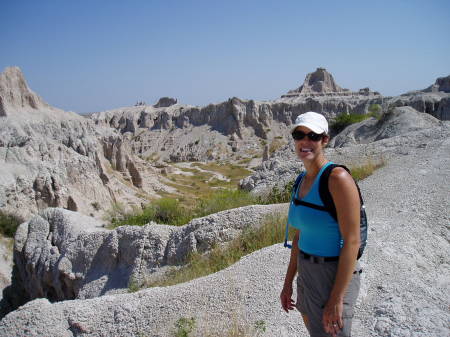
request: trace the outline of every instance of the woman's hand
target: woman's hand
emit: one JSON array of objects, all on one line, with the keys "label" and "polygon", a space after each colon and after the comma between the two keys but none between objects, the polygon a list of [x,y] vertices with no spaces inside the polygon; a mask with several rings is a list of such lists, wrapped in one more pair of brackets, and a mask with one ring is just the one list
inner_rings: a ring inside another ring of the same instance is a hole
[{"label": "woman's hand", "polygon": [[342,318],[343,312],[343,300],[338,300],[330,299],[327,303],[324,309],[323,314],[323,325],[325,331],[335,337],[339,331],[343,328],[343,322]]},{"label": "woman's hand", "polygon": [[287,313],[295,308],[295,303],[292,298],[293,288],[292,290],[292,285],[285,285],[282,290],[280,297],[282,307]]}]

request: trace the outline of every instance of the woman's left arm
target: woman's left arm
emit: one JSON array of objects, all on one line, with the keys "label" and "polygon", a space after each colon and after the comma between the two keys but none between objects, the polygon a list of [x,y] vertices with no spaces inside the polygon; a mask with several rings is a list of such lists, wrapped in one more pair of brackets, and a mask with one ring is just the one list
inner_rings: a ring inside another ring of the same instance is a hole
[{"label": "woman's left arm", "polygon": [[329,299],[324,309],[323,320],[325,331],[334,335],[343,327],[342,314],[343,316],[343,301],[346,290],[352,278],[353,272],[356,264],[358,251],[360,246],[360,200],[358,191],[355,182],[349,173],[343,168],[337,167],[330,173],[329,189],[335,205],[337,213],[339,228],[344,241],[344,244],[341,250],[336,277]]}]

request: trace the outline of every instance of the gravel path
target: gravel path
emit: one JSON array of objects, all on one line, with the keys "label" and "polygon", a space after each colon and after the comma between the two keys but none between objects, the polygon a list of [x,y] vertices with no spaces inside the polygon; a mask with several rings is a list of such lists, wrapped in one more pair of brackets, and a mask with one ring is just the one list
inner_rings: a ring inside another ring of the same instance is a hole
[{"label": "gravel path", "polygon": [[355,329],[355,336],[431,336],[442,337],[450,335],[450,316],[449,312],[450,296],[450,263],[449,226],[450,192],[449,188],[450,174],[450,138],[446,137],[432,142],[425,146],[418,142],[418,149],[406,150],[405,154],[390,159],[389,164],[364,181],[361,185],[366,197],[370,225],[369,240],[369,248],[365,257],[366,269],[364,286],[360,295],[360,307]]}]

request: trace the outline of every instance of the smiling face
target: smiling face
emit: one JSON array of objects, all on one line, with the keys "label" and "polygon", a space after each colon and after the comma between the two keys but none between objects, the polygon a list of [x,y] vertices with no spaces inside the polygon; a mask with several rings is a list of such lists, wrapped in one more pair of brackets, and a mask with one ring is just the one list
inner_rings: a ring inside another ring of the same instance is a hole
[{"label": "smiling face", "polygon": [[[294,140],[295,147],[295,151],[299,159],[305,162],[312,162],[316,160],[316,159],[320,159],[323,154],[323,147],[327,144],[329,139],[328,136],[324,136],[319,141],[313,141],[306,136],[300,140]],[[311,132],[311,130],[304,126],[300,126],[295,129],[295,131],[301,131],[307,134]]]}]

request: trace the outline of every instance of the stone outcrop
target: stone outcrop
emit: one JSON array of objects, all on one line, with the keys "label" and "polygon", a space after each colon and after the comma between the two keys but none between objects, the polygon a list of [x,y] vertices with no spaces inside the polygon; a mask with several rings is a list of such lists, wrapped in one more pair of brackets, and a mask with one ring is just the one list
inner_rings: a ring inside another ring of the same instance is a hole
[{"label": "stone outcrop", "polygon": [[158,100],[158,101],[154,106],[155,108],[166,107],[173,106],[171,105],[177,104],[177,99],[168,97],[163,97]]},{"label": "stone outcrop", "polygon": [[320,94],[331,93],[336,93],[349,92],[349,89],[344,89],[337,85],[334,80],[333,76],[324,68],[317,68],[315,72],[307,74],[304,82],[298,89],[289,91],[288,95],[296,93],[300,95]]},{"label": "stone outcrop", "polygon": [[4,117],[22,110],[35,111],[40,109],[49,107],[44,101],[29,88],[19,68],[17,67],[9,67],[2,73],[0,73],[0,117]]},{"label": "stone outcrop", "polygon": [[391,98],[385,102],[389,108],[403,106],[409,106],[421,112],[427,113],[441,120],[450,120],[450,76],[438,78],[433,85],[423,90],[409,92],[399,96]]},{"label": "stone outcrop", "polygon": [[[157,185],[156,171],[134,156],[131,150],[118,132],[110,128],[96,126],[91,120],[73,113],[51,107],[30,90],[19,68],[15,67],[6,69],[0,76],[0,90],[2,106],[2,115],[0,121],[0,208],[3,212],[12,213],[25,218],[47,207],[60,207],[100,217],[112,202],[119,202],[123,200],[140,205],[143,200],[138,194],[155,195],[154,185]],[[129,180],[131,187],[123,183],[124,177]],[[143,174],[150,181],[146,184],[143,183]],[[102,205],[101,209],[92,205]]]},{"label": "stone outcrop", "polygon": [[150,106],[125,108],[93,114],[91,117],[97,125],[113,127],[123,134],[129,134],[130,145],[134,153],[144,158],[157,154],[161,160],[172,161],[198,161],[221,160],[254,156],[256,152],[261,156],[265,147],[260,145],[262,140],[269,144],[277,138],[283,138],[286,142],[289,137],[288,129],[298,115],[307,111],[317,111],[331,118],[342,113],[366,114],[371,104],[383,104],[382,96],[364,91],[341,96],[327,96],[321,95],[312,97],[306,95],[286,97],[270,102],[261,102],[231,98],[226,102],[199,107],[176,104],[164,109],[157,109]]},{"label": "stone outcrop", "polygon": [[397,136],[405,135],[412,132],[433,128],[439,128],[441,122],[433,116],[416,110],[407,106],[393,109],[387,113],[383,114],[382,118],[378,121],[372,118],[349,126],[330,141],[330,146],[335,147],[340,147],[358,144],[367,144],[376,141]]},{"label": "stone outcrop", "polygon": [[287,212],[286,205],[272,205],[270,206],[249,206],[222,212],[194,220],[182,227],[176,227],[151,223],[145,226],[125,226],[112,230],[106,230],[103,224],[89,217],[63,209],[49,208],[19,227],[15,237],[13,283],[11,287],[5,290],[5,301],[9,301],[9,305],[14,308],[26,301],[42,297],[57,301],[79,298],[92,298],[113,292],[126,290],[131,282],[141,283],[163,267],[180,265],[184,262],[188,254],[194,252],[202,253],[210,250],[213,246],[226,243],[233,239],[245,229],[254,228],[261,224],[267,216]]},{"label": "stone outcrop", "polygon": [[372,96],[380,96],[379,92],[373,92],[368,88],[361,89],[357,92],[353,92],[348,89],[341,88],[335,81],[331,73],[330,73],[324,68],[317,68],[315,72],[307,74],[303,84],[298,88],[290,91],[281,97],[283,98],[304,96],[313,97],[318,97],[323,96],[327,97],[334,96]]},{"label": "stone outcrop", "polygon": [[[409,152],[411,148],[415,148],[429,141],[429,138],[444,139],[449,136],[450,131],[447,125],[428,114],[419,112],[410,107],[393,108],[390,112],[385,113],[379,121],[373,118],[368,119],[362,122],[350,125],[335,137],[330,140],[330,144],[325,150],[327,158],[335,162],[339,162],[348,166],[359,166],[361,162],[371,160],[374,164],[382,158],[386,160],[390,157]],[[291,183],[303,168],[294,151],[292,140],[288,145],[280,149],[267,161],[255,168],[254,173],[240,181],[240,187],[258,195],[263,195],[269,192],[275,187],[279,189],[283,188],[286,184]]]}]

